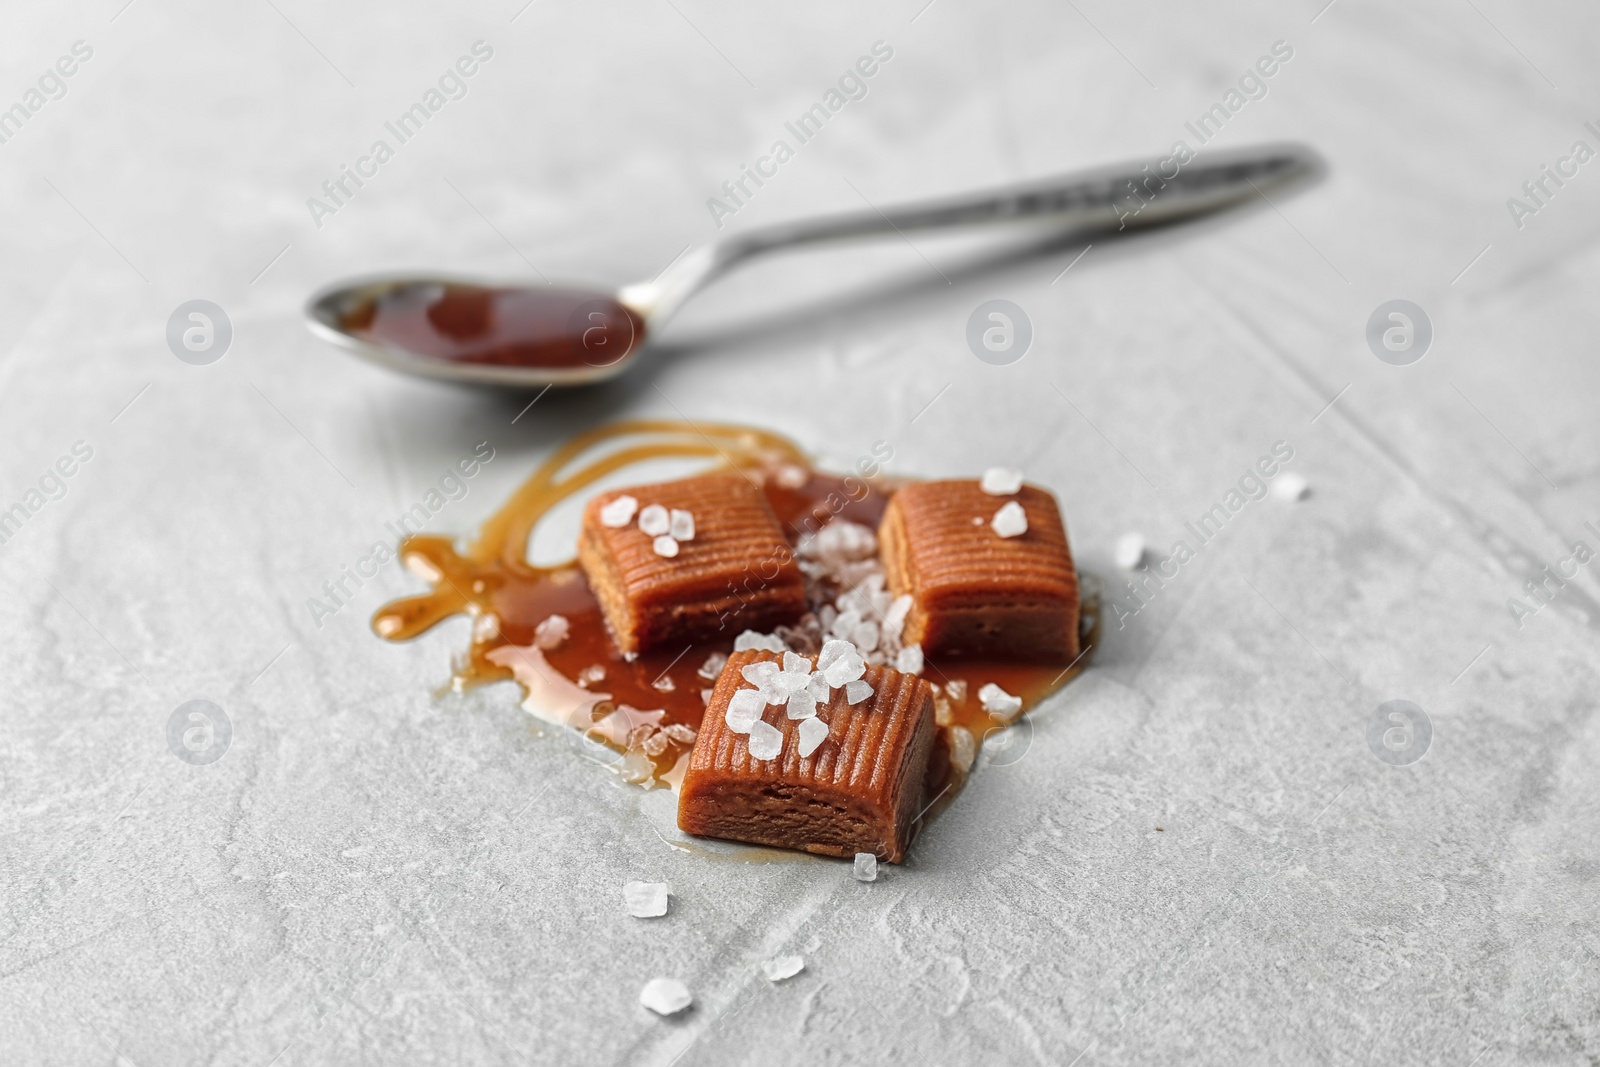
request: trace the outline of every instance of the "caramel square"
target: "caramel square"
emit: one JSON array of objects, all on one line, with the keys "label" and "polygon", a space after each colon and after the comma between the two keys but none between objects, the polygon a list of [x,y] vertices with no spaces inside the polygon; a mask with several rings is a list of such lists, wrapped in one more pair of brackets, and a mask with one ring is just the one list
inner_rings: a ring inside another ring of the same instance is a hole
[{"label": "caramel square", "polygon": [[[796,621],[807,610],[802,576],[792,550],[762,491],[740,472],[718,471],[670,482],[637,486],[597,495],[586,506],[578,556],[621,651],[636,653],[736,635],[746,628],[765,632]],[[627,526],[605,526],[600,511],[624,494],[636,498],[640,512],[651,504],[691,513],[694,521],[694,537],[677,543],[676,556],[657,554],[654,537],[641,529],[637,512]]]},{"label": "caramel square", "polygon": [[[1079,653],[1079,585],[1059,508],[1051,493],[1028,484],[1010,496],[987,495],[974,479],[913,483],[894,492],[878,531],[889,590],[914,598],[902,632],[905,643],[919,643],[928,657],[974,657],[1069,664]],[[1027,532],[1015,537],[1003,538],[990,525],[998,510],[1013,500],[1019,504],[1027,517]]]},{"label": "caramel square", "polygon": [[679,792],[678,825],[691,834],[843,857],[869,851],[885,862],[901,863],[916,827],[935,729],[932,685],[918,677],[887,668],[867,667],[864,677],[874,693],[855,707],[847,703],[844,689],[833,690],[826,704],[818,703],[818,717],[829,726],[828,735],[808,757],[799,755],[801,720],[789,720],[785,705],[767,705],[761,720],[784,734],[777,758],[759,761],[750,755],[747,734],[732,732],[725,721],[733,693],[754,688],[740,673],[748,664],[782,659],[777,653],[751,649],[731,655],[714,688]]}]

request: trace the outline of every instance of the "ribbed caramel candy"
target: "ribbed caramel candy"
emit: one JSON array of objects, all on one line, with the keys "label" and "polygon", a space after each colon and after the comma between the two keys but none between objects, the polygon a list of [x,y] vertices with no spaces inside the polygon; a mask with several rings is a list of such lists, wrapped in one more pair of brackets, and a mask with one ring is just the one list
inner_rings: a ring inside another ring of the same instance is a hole
[{"label": "ribbed caramel candy", "polygon": [[781,659],[777,654],[758,650],[732,653],[716,684],[681,785],[678,813],[679,828],[692,834],[844,857],[867,851],[888,862],[900,863],[914,831],[935,732],[932,685],[918,677],[886,668],[867,668],[864,677],[875,692],[858,706],[847,705],[843,688],[832,691],[830,701],[818,705],[818,716],[829,725],[829,734],[810,756],[800,756],[799,721],[788,719],[785,705],[768,705],[762,720],[784,734],[782,747],[775,760],[753,760],[748,749],[748,735],[730,731],[724,718],[734,692],[753,688],[740,673],[747,664]]},{"label": "ribbed caramel candy", "polygon": [[[901,488],[891,497],[878,533],[889,590],[914,598],[902,632],[904,643],[919,643],[928,657],[969,657],[1069,663],[1079,654],[1079,586],[1059,509],[1052,494],[1027,484],[1010,497],[984,494],[977,481],[956,480],[915,483]],[[1028,528],[1021,536],[1001,538],[989,524],[997,511],[1009,501],[1016,501],[1026,513]]]},{"label": "ribbed caramel candy", "polygon": [[[806,610],[802,576],[791,549],[761,490],[740,472],[721,471],[664,483],[638,486],[601,494],[587,504],[579,546],[579,559],[621,650],[636,653],[736,635],[744,629],[768,630],[797,620]],[[676,556],[658,555],[653,537],[640,529],[637,515],[624,527],[607,527],[600,520],[601,509],[621,495],[635,496],[641,510],[651,505],[691,512],[695,526],[694,538],[678,543]]]}]

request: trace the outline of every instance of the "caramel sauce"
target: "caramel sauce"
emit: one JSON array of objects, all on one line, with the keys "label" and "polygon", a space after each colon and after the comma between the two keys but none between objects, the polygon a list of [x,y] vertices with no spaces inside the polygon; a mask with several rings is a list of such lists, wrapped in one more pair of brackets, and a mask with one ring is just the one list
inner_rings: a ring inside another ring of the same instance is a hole
[{"label": "caramel sauce", "polygon": [[[762,477],[770,504],[794,545],[808,520],[814,529],[837,517],[876,529],[890,494],[906,480],[851,478],[854,498],[843,477],[815,470],[797,446],[778,435],[736,426],[655,420],[624,422],[586,432],[549,457],[464,548],[444,536],[416,535],[403,541],[398,552],[408,568],[430,580],[431,591],[384,605],[371,620],[376,634],[392,641],[410,640],[455,614],[477,619],[469,649],[456,661],[451,685],[460,689],[515,677],[499,650],[534,644],[536,627],[552,615],[564,616],[571,626],[566,638],[542,654],[552,668],[573,683],[598,666],[605,676],[586,685],[598,702],[579,709],[575,725],[584,730],[620,706],[665,712],[654,725],[698,728],[705,709],[702,693],[715,683],[700,672],[711,654],[731,652],[736,632],[677,654],[662,651],[627,658],[615,647],[597,601],[576,561],[546,568],[527,562],[527,545],[536,525],[555,505],[607,475],[645,461],[671,457],[700,457]],[[1086,595],[1084,651],[1072,664],[1039,665],[976,660],[926,660],[923,676],[940,688],[942,725],[965,727],[977,744],[1002,725],[983,710],[976,693],[990,681],[1022,699],[1024,715],[1085,668],[1098,635],[1097,603]],[[949,730],[941,730],[925,793],[927,804],[946,802],[965,775],[951,772]],[[668,776],[691,746],[675,742],[647,759],[655,776]],[[954,679],[966,682],[964,700],[953,700],[944,687]],[[580,466],[577,462],[590,452],[602,453]],[[619,752],[628,746],[607,743]]]},{"label": "caramel sauce", "polygon": [[603,292],[552,287],[509,288],[419,282],[393,287],[345,312],[339,324],[348,334],[376,343],[388,343],[424,356],[457,363],[560,369],[610,366],[637,350],[645,339],[645,322],[638,314]]}]

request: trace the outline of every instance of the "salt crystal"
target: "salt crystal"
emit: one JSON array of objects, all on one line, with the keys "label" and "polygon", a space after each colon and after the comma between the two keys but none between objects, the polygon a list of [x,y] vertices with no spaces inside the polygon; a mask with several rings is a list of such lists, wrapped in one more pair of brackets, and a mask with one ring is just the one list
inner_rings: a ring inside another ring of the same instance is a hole
[{"label": "salt crystal", "polygon": [[781,753],[784,740],[784,732],[758,719],[750,727],[747,747],[750,755],[754,759],[764,761],[776,759]]},{"label": "salt crystal", "polygon": [[813,716],[802,720],[798,728],[798,752],[801,757],[809,757],[829,735],[829,726],[819,718]]},{"label": "salt crystal", "polygon": [[698,676],[707,680],[715,680],[720,674],[727,661],[727,656],[719,652],[714,652],[709,655],[707,659],[697,672]]},{"label": "salt crystal", "polygon": [[1023,535],[1029,529],[1026,514],[1019,502],[1011,501],[1001,507],[992,518],[990,525],[1001,538],[1009,538]]},{"label": "salt crystal", "polygon": [[652,687],[658,691],[663,692],[674,692],[676,687],[675,684],[669,676],[662,674],[651,683]]},{"label": "salt crystal", "polygon": [[709,706],[711,698],[714,693],[714,689],[707,688],[700,691],[700,696],[703,705]]},{"label": "salt crystal", "polygon": [[1309,490],[1308,481],[1304,476],[1296,472],[1283,472],[1271,485],[1271,493],[1275,499],[1284,502],[1295,502],[1305,498]]},{"label": "salt crystal", "polygon": [[840,658],[856,651],[850,641],[835,639],[825,642],[817,660],[817,669],[824,671]]},{"label": "salt crystal", "polygon": [[749,733],[754,723],[760,720],[767,702],[758,690],[742,689],[732,694],[724,717],[727,727],[733,733]]},{"label": "salt crystal", "polygon": [[902,673],[915,674],[920,674],[924,666],[924,656],[920,644],[912,644],[901,649],[895,661],[895,668]]},{"label": "salt crystal", "polygon": [[904,622],[913,602],[912,597],[908,594],[902,594],[893,601],[892,605],[885,614],[883,625],[884,630],[898,639],[902,631]]},{"label": "salt crystal", "polygon": [[852,650],[850,654],[834,661],[824,673],[829,685],[833,687],[843,686],[862,677],[865,671],[865,660]]},{"label": "salt crystal", "polygon": [[787,717],[792,720],[802,720],[817,715],[817,700],[809,690],[793,693],[788,699],[787,706]]},{"label": "salt crystal", "polygon": [[986,494],[998,496],[1010,496],[1016,494],[1022,487],[1023,477],[1021,471],[1000,467],[986,469],[980,480],[980,489]]},{"label": "salt crystal", "polygon": [[694,518],[691,512],[679,509],[674,509],[670,511],[669,522],[669,535],[679,541],[686,541],[693,540],[695,533],[695,525]]},{"label": "salt crystal", "polygon": [[786,646],[781,639],[769,634],[762,634],[752,630],[745,630],[736,638],[734,647],[736,651],[753,650],[762,650],[776,652],[782,652],[786,650]]},{"label": "salt crystal", "polygon": [[857,852],[854,857],[853,874],[855,880],[863,882],[871,882],[876,880],[877,874],[877,858],[874,853],[864,852]]},{"label": "salt crystal", "polygon": [[606,668],[596,663],[582,669],[578,676],[578,684],[582,687],[587,688],[604,680],[606,676]]},{"label": "salt crystal", "polygon": [[828,682],[824,673],[820,671],[815,671],[810,676],[807,691],[812,698],[819,702],[825,702],[829,699],[831,686]]},{"label": "salt crystal", "polygon": [[1146,541],[1142,534],[1135,532],[1129,532],[1120,536],[1115,543],[1113,551],[1113,562],[1121,569],[1132,570],[1140,566],[1146,554]]},{"label": "salt crystal", "polygon": [[487,642],[499,636],[500,632],[499,617],[491,613],[478,615],[474,620],[472,628],[474,640],[482,642]]},{"label": "salt crystal", "polygon": [[786,464],[778,469],[775,475],[775,480],[781,487],[789,489],[800,489],[810,480],[810,472],[803,467],[793,464]]},{"label": "salt crystal", "polygon": [[667,534],[670,528],[670,518],[668,510],[660,505],[654,504],[646,507],[639,513],[638,521],[639,529],[648,536],[654,537]]},{"label": "salt crystal", "polygon": [[760,965],[763,975],[770,981],[776,983],[792,977],[804,970],[804,961],[802,957],[797,955],[780,956],[764,962]]},{"label": "salt crystal", "polygon": [[951,725],[954,720],[953,708],[949,700],[936,690],[934,698],[935,721],[938,726],[943,727]]},{"label": "salt crystal", "polygon": [[851,705],[856,705],[871,697],[874,691],[871,685],[864,680],[856,680],[848,683],[845,688],[847,702]]},{"label": "salt crystal", "polygon": [[664,733],[659,731],[653,731],[648,738],[643,741],[642,748],[646,755],[653,757],[659,757],[665,752],[671,742],[670,738]]},{"label": "salt crystal", "polygon": [[568,619],[558,614],[552,614],[539,623],[534,632],[534,644],[540,649],[551,650],[556,648],[565,641],[570,631],[570,624]]},{"label": "salt crystal", "polygon": [[811,664],[807,658],[790,651],[785,651],[782,657],[782,669],[784,673],[794,673],[805,672],[809,675]]},{"label": "salt crystal", "polygon": [[601,508],[599,514],[602,525],[611,528],[626,527],[633,519],[638,507],[638,502],[635,497],[626,494],[617,497]]},{"label": "salt crystal", "polygon": [[685,745],[693,745],[697,738],[697,730],[681,723],[675,723],[663,728],[663,734],[678,743]]},{"label": "salt crystal", "polygon": [[669,558],[677,556],[679,552],[679,543],[670,536],[662,535],[654,538],[652,543],[655,553],[659,556]]},{"label": "salt crystal", "polygon": [[690,1006],[693,999],[686,986],[678,980],[667,978],[656,978],[651,980],[643,987],[639,997],[641,1005],[662,1016],[672,1015]]},{"label": "salt crystal", "polygon": [[976,753],[976,744],[973,734],[962,726],[950,726],[947,733],[951,764],[961,773],[966,773],[974,761]]},{"label": "salt crystal", "polygon": [[988,683],[980,688],[977,695],[985,711],[996,718],[1009,723],[1021,712],[1022,702],[1020,697],[1011,695],[995,683]]},{"label": "salt crystal", "polygon": [[664,916],[667,912],[670,887],[667,883],[632,881],[625,883],[624,890],[625,905],[629,914],[634,917],[644,918]]},{"label": "salt crystal", "polygon": [[761,696],[768,703],[781,703],[787,700],[789,690],[781,680],[781,674],[777,664],[771,661],[763,661],[747,665],[740,672],[745,680],[757,686]]},{"label": "salt crystal", "polygon": [[877,648],[880,640],[880,628],[878,623],[874,621],[866,621],[861,623],[856,627],[853,638],[857,648],[863,651],[870,651]]},{"label": "salt crystal", "polygon": [[951,679],[945,684],[945,689],[951,700],[957,703],[962,703],[967,699],[968,686],[966,681],[961,679]]}]

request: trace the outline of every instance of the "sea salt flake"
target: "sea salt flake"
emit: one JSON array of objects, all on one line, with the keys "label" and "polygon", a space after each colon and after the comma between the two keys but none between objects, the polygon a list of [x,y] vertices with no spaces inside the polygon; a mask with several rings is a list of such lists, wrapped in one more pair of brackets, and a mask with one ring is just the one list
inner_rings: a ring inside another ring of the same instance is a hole
[{"label": "sea salt flake", "polygon": [[825,671],[835,662],[842,657],[856,652],[855,647],[847,640],[833,639],[825,642],[817,660],[817,669]]},{"label": "sea salt flake", "polygon": [[808,757],[816,750],[827,737],[829,733],[829,726],[819,718],[813,717],[802,720],[798,728],[798,752],[801,757]]},{"label": "sea salt flake", "polygon": [[875,881],[877,876],[877,858],[874,853],[864,852],[855,853],[852,876],[858,881],[865,882]]},{"label": "sea salt flake", "polygon": [[898,639],[902,631],[904,622],[914,601],[909,594],[903,594],[893,600],[892,604],[886,611],[883,622],[883,629]]},{"label": "sea salt flake", "polygon": [[762,634],[752,630],[745,630],[736,638],[734,647],[735,651],[753,650],[762,650],[776,652],[784,652],[787,648],[783,641],[774,635],[768,634]]},{"label": "sea salt flake", "polygon": [[679,509],[674,509],[670,511],[669,522],[669,535],[679,541],[686,541],[693,540],[695,533],[695,521],[691,512]]},{"label": "sea salt flake", "polygon": [[754,723],[760,720],[767,703],[759,691],[751,689],[741,689],[731,696],[725,715],[725,723],[730,731],[736,733],[749,733]]},{"label": "sea salt flake", "polygon": [[977,695],[985,711],[992,716],[1005,722],[1010,722],[1020,713],[1022,705],[1021,698],[1008,693],[995,683],[988,683],[980,688]]},{"label": "sea salt flake", "polygon": [[924,666],[924,656],[920,644],[912,644],[901,649],[895,660],[895,668],[902,673],[915,674],[920,674]]},{"label": "sea salt flake", "polygon": [[672,740],[664,733],[656,730],[643,743],[641,747],[646,755],[653,758],[661,756],[669,746]]},{"label": "sea salt flake", "polygon": [[653,978],[642,988],[639,999],[642,1005],[659,1015],[668,1016],[683,1010],[692,1004],[693,998],[685,985],[676,979],[664,978]]},{"label": "sea salt flake", "polygon": [[857,647],[864,652],[870,652],[878,647],[881,633],[879,624],[874,621],[866,621],[857,625],[853,636],[853,640]]},{"label": "sea salt flake", "polygon": [[1296,502],[1307,497],[1309,490],[1309,485],[1307,479],[1297,472],[1286,472],[1280,474],[1278,478],[1271,484],[1271,492],[1274,499],[1284,502]]},{"label": "sea salt flake", "polygon": [[852,648],[848,654],[834,661],[824,673],[829,685],[833,687],[844,686],[862,677],[866,668],[866,660]]},{"label": "sea salt flake", "polygon": [[1012,496],[1020,490],[1023,480],[1022,472],[1014,469],[999,467],[986,469],[980,480],[980,488],[985,494],[997,496]]},{"label": "sea salt flake", "polygon": [[973,734],[962,726],[950,726],[948,730],[947,737],[949,746],[951,763],[961,773],[966,773],[970,768],[976,756],[976,743]]},{"label": "sea salt flake", "polygon": [[874,691],[871,685],[864,680],[856,680],[850,682],[845,686],[846,700],[851,705],[859,704],[871,697]]},{"label": "sea salt flake", "polygon": [[628,913],[634,917],[644,918],[664,916],[668,910],[669,884],[660,882],[628,881],[624,887],[624,898]]},{"label": "sea salt flake", "polygon": [[654,504],[646,507],[639,513],[638,521],[639,529],[648,536],[654,537],[667,534],[670,529],[670,518],[668,510],[660,505]]},{"label": "sea salt flake", "polygon": [[792,694],[787,700],[787,717],[792,720],[800,720],[807,719],[817,714],[817,699],[807,690]]},{"label": "sea salt flake", "polygon": [[679,554],[679,543],[670,536],[663,535],[654,538],[652,543],[655,553],[659,556],[668,558],[675,557]]},{"label": "sea salt flake", "polygon": [[961,679],[950,679],[945,686],[946,692],[951,700],[957,703],[963,703],[967,699],[968,685],[966,681]]},{"label": "sea salt flake", "polygon": [[810,480],[810,472],[803,467],[793,464],[786,464],[778,469],[775,475],[775,480],[779,486],[789,489],[800,489]]},{"label": "sea salt flake", "polygon": [[652,687],[658,691],[663,692],[673,692],[676,688],[675,683],[667,674],[663,674],[651,683]]},{"label": "sea salt flake", "polygon": [[1129,532],[1120,536],[1114,544],[1113,559],[1115,565],[1124,570],[1132,570],[1138,568],[1145,559],[1147,544],[1143,535],[1137,532]]},{"label": "sea salt flake", "polygon": [[780,956],[764,962],[760,965],[763,975],[770,981],[776,983],[792,977],[804,970],[804,962],[803,957],[796,955]]},{"label": "sea salt flake", "polygon": [[597,664],[583,668],[580,672],[577,679],[579,686],[586,688],[590,687],[604,680],[606,676],[606,667]]},{"label": "sea salt flake", "polygon": [[828,682],[824,673],[820,671],[814,671],[810,676],[807,691],[812,698],[819,702],[825,702],[829,699],[831,686]]},{"label": "sea salt flake", "polygon": [[1028,526],[1026,513],[1017,501],[1010,501],[1001,507],[992,518],[990,525],[1001,538],[1012,538],[1026,533]]},{"label": "sea salt flake", "polygon": [[782,751],[784,736],[783,732],[760,719],[750,726],[748,742],[748,751],[753,759],[764,761],[776,759]]},{"label": "sea salt flake", "polygon": [[811,663],[807,658],[790,651],[785,651],[782,658],[782,669],[784,673],[792,674],[802,672],[809,674],[811,667]]},{"label": "sea salt flake", "polygon": [[552,614],[539,623],[534,632],[534,643],[539,649],[550,650],[555,649],[565,641],[570,632],[570,624],[567,618],[558,614]]},{"label": "sea salt flake", "polygon": [[599,516],[603,526],[611,528],[625,527],[632,521],[638,508],[638,501],[634,496],[624,494],[615,498],[600,509]]}]

